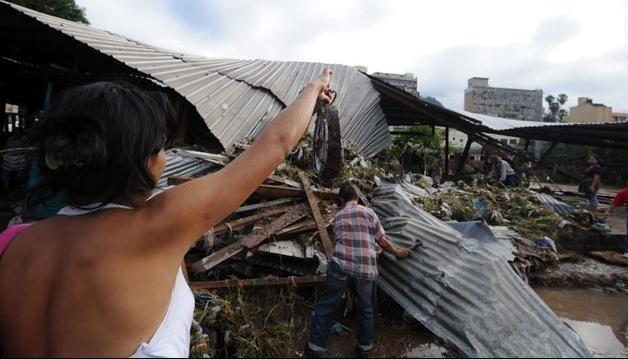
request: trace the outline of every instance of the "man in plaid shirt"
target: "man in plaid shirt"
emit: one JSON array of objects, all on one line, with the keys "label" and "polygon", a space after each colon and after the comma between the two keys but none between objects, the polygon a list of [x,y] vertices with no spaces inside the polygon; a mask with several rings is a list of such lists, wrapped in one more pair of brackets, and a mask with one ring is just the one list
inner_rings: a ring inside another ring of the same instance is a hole
[{"label": "man in plaid shirt", "polygon": [[326,350],[328,337],[333,323],[333,315],[337,306],[349,286],[356,290],[358,302],[359,331],[358,338],[358,355],[367,357],[373,345],[373,311],[372,300],[375,281],[378,275],[377,264],[377,243],[383,249],[390,252],[398,258],[406,258],[411,254],[409,249],[399,249],[385,239],[385,233],[375,213],[372,209],[359,205],[357,193],[352,184],[346,184],[341,187],[339,194],[344,206],[337,214],[334,221],[334,231],[336,239],[335,254],[327,272],[325,286],[318,304],[313,313],[312,324],[310,338],[305,351],[307,357],[317,357]]}]

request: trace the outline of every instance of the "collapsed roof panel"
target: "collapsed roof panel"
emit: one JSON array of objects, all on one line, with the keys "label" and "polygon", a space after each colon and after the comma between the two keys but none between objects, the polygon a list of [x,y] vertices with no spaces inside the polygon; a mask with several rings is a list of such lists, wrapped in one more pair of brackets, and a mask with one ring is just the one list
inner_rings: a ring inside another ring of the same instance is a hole
[{"label": "collapsed roof panel", "polygon": [[157,80],[176,91],[194,105],[210,130],[226,149],[246,137],[257,135],[265,123],[276,116],[285,106],[293,101],[307,84],[320,75],[325,67],[330,67],[335,71],[331,85],[339,94],[336,104],[340,111],[342,137],[351,141],[367,157],[373,156],[387,147],[390,142],[385,116],[379,105],[379,93],[375,90],[367,76],[349,66],[314,63],[253,60],[213,59],[166,50],[102,30],[47,15],[0,0],[1,16],[25,15],[38,21],[52,31],[57,31],[137,71]]},{"label": "collapsed roof panel", "polygon": [[410,314],[436,335],[457,349],[462,356],[469,357],[589,357],[590,353],[575,331],[562,322],[535,293],[532,289],[519,278],[499,253],[495,253],[479,241],[470,240],[443,222],[414,206],[402,187],[395,184],[385,184],[376,190],[372,204],[380,218],[390,240],[401,247],[412,247],[420,242],[424,246],[416,250],[407,260],[397,260],[386,254],[382,255],[378,285]]}]

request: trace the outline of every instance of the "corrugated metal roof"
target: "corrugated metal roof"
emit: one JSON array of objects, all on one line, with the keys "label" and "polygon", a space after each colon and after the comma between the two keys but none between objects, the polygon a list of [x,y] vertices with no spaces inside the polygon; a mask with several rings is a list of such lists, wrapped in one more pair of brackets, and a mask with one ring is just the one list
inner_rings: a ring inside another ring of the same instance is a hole
[{"label": "corrugated metal roof", "polygon": [[398,246],[409,247],[420,241],[426,247],[414,250],[409,259],[397,260],[385,253],[382,258],[378,285],[410,314],[436,335],[457,349],[462,356],[471,357],[589,357],[590,353],[575,331],[562,322],[536,294],[533,290],[518,277],[507,262],[487,248],[467,239],[452,228],[414,205],[399,185],[389,184],[379,187],[376,191],[372,203],[387,233],[387,237]]},{"label": "corrugated metal roof", "polygon": [[171,149],[166,152],[167,165],[156,187],[162,189],[167,186],[168,177],[197,177],[211,172],[217,169],[217,166],[211,163],[198,158],[183,156],[176,153],[176,150]]},{"label": "corrugated metal roof", "polygon": [[555,212],[564,217],[568,217],[574,210],[572,206],[556,199],[550,195],[543,193],[536,193],[536,198],[542,203],[548,207],[552,208]]},{"label": "corrugated metal roof", "polygon": [[194,105],[210,130],[226,148],[247,137],[257,135],[266,123],[276,116],[286,105],[292,102],[306,85],[321,74],[325,66],[334,69],[332,87],[338,94],[336,104],[340,112],[342,137],[353,143],[366,157],[371,157],[386,148],[390,142],[385,116],[379,105],[380,97],[367,76],[350,66],[317,63],[250,60],[216,59],[184,54],[163,49],[108,32],[41,13],[1,1],[16,10],[108,56],[157,80],[176,91]]},{"label": "corrugated metal roof", "polygon": [[455,110],[455,111],[475,120],[479,121],[481,126],[484,126],[496,131],[504,131],[516,129],[529,128],[559,127],[570,126],[584,126],[607,127],[619,124],[617,123],[577,123],[563,122],[559,123],[551,122],[525,121],[505,118],[470,112],[462,110]]}]

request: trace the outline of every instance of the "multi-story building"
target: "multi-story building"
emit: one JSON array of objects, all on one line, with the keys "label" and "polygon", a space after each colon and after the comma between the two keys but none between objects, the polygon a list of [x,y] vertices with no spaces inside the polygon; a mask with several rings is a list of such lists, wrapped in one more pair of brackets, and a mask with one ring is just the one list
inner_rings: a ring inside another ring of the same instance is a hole
[{"label": "multi-story building", "polygon": [[468,80],[468,87],[465,91],[464,108],[466,111],[499,117],[530,121],[542,121],[543,113],[543,91],[492,87],[488,83],[489,78],[474,77]]},{"label": "multi-story building", "polygon": [[613,112],[612,107],[602,104],[593,102],[593,100],[587,97],[579,97],[577,106],[571,107],[568,116],[565,118],[566,122],[577,123],[598,123],[621,122],[628,120],[628,113]]},{"label": "multi-story building", "polygon": [[419,93],[417,89],[417,77],[411,73],[402,74],[384,73],[376,72],[371,75],[376,77],[390,84],[406,91],[413,94],[414,96],[419,97]]}]

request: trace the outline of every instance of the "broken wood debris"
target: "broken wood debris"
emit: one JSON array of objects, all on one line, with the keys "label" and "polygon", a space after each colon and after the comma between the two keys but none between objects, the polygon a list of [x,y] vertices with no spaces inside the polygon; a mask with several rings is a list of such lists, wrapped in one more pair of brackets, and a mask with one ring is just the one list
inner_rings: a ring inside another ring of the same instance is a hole
[{"label": "broken wood debris", "polygon": [[299,276],[279,277],[248,279],[237,279],[202,282],[194,282],[189,285],[193,291],[219,289],[250,287],[262,287],[285,286],[316,286],[322,284],[325,279],[325,275],[319,275],[317,276]]},{"label": "broken wood debris", "polygon": [[322,217],[320,211],[317,198],[315,196],[310,186],[309,180],[303,172],[299,172],[299,178],[300,178],[309,203],[314,220],[318,229],[318,232],[328,260],[332,258],[334,252],[334,248],[327,231],[327,226]]},{"label": "broken wood debris", "polygon": [[240,241],[231,244],[193,264],[192,269],[197,272],[207,271],[219,264],[245,250],[254,248],[283,228],[306,216],[307,214],[306,208],[302,205],[293,206],[275,210],[271,213],[275,214],[279,213],[283,213],[280,217],[274,220],[269,224],[256,227],[252,232]]}]

